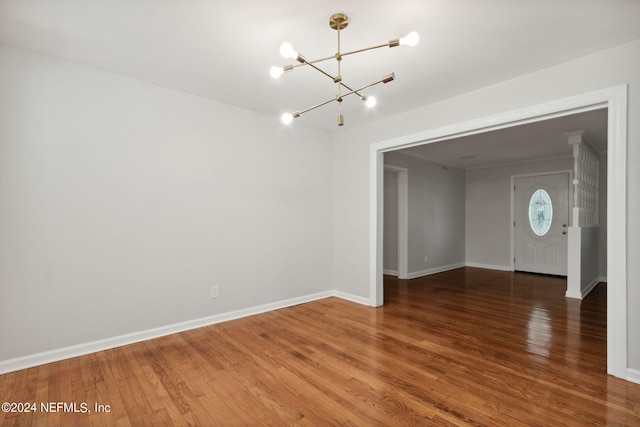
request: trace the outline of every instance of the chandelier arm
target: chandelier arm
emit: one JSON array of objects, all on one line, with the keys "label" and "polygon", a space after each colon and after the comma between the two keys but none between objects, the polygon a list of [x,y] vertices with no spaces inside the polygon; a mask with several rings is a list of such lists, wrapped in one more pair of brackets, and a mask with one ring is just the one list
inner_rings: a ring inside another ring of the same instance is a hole
[{"label": "chandelier arm", "polygon": [[[395,79],[393,72],[378,81],[371,83],[360,88],[346,93],[341,95],[340,98],[344,98],[346,96],[356,93],[365,89],[372,86],[376,85],[380,83],[387,83]],[[338,101],[339,97],[333,97],[328,100],[308,108],[303,110],[297,111],[296,113],[298,116],[305,113],[334,101]]]},{"label": "chandelier arm", "polygon": [[[325,57],[318,59],[312,60],[310,61],[305,59],[305,61],[301,63],[296,64],[292,64],[292,67],[297,68],[305,65],[309,65],[317,63],[326,61],[332,59],[336,59],[336,54],[331,56]],[[383,47],[392,47],[393,42],[388,42],[390,43],[375,46],[356,50],[339,54],[342,56],[350,55],[370,50],[372,50]]]},{"label": "chandelier arm", "polygon": [[332,81],[336,82],[337,77],[335,77],[331,75],[315,65],[307,62],[307,64],[321,73],[332,79]]},{"label": "chandelier arm", "polygon": [[[313,62],[318,62],[322,60],[318,60],[316,61],[306,61],[303,63],[296,64],[290,65],[292,68],[300,67],[306,65],[308,65],[335,81],[335,77],[324,71],[318,67],[314,65],[313,66]],[[360,98],[364,98],[365,96],[360,93],[359,94],[360,89],[356,90],[353,89],[342,81],[339,81],[340,85],[350,91],[357,94]],[[332,58],[334,57],[329,57]]]},{"label": "chandelier arm", "polygon": [[362,89],[359,89],[355,90],[350,87],[349,86],[345,84],[341,81],[340,84],[342,86],[353,93],[357,94],[360,98],[363,98],[366,97],[358,92]]},{"label": "chandelier arm", "polygon": [[335,55],[333,56],[327,57],[310,61],[305,60],[304,62],[293,64],[288,65],[293,68],[303,67],[303,66],[307,65],[311,65],[320,62],[326,61],[330,59],[335,59]]},{"label": "chandelier arm", "polygon": [[336,101],[337,101],[337,97],[332,97],[332,98],[328,100],[308,108],[303,110],[298,111],[297,113],[300,115],[320,107],[325,105],[331,102]]},{"label": "chandelier arm", "polygon": [[[294,65],[292,66],[294,67],[308,65],[330,78],[335,82],[336,78],[315,65],[309,62],[305,61],[306,62]],[[341,81],[337,82],[342,86],[346,88],[348,90],[354,92],[352,93],[357,93],[361,98],[365,97],[361,94],[356,92],[360,91],[358,90],[354,91],[352,88],[345,84]]]},{"label": "chandelier arm", "polygon": [[333,56],[324,57],[324,58],[317,59],[310,61],[305,59],[304,62],[292,65],[294,67],[298,67],[306,65],[308,65],[320,62],[326,61],[331,59],[335,59],[335,55],[331,55]]},{"label": "chandelier arm", "polygon": [[[304,63],[299,65],[303,65],[306,64],[317,70],[323,74],[330,78],[335,82],[336,78],[336,77],[332,76],[328,73],[311,63],[307,62]],[[352,89],[352,88],[345,84],[341,81],[337,82],[342,86],[346,88],[348,90],[358,94],[362,99],[363,95],[356,93],[361,89],[355,90]]]},{"label": "chandelier arm", "polygon": [[331,59],[335,59],[335,55],[331,55],[333,56],[323,57],[325,58],[316,59],[312,61],[305,61],[310,64],[312,63],[316,63],[326,61]]},{"label": "chandelier arm", "polygon": [[385,47],[392,47],[393,41],[388,43],[374,46],[360,49],[344,53],[341,53],[342,56],[345,56],[363,52],[380,48]]},{"label": "chandelier arm", "polygon": [[385,84],[391,81],[395,78],[392,72],[390,75],[384,77],[378,81],[375,82],[364,86],[356,90],[352,90],[349,92],[342,95],[342,97],[344,97],[353,94],[380,83],[385,83]]}]

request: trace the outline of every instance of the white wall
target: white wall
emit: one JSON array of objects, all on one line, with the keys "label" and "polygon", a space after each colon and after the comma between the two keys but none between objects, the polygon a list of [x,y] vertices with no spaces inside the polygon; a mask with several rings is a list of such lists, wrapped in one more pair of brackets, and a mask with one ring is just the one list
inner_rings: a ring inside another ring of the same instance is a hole
[{"label": "white wall", "polygon": [[[409,275],[430,269],[463,263],[474,266],[507,270],[511,269],[512,220],[511,215],[512,176],[518,175],[573,170],[573,160],[572,156],[491,167],[471,169],[464,171],[453,168],[445,169],[439,164],[404,155],[399,152],[385,153],[385,163],[409,169],[409,256]],[[605,236],[602,242],[592,238],[588,240],[596,245],[594,254],[602,253],[606,259],[606,222],[602,227]],[[589,263],[600,277],[606,276],[606,268],[600,273],[597,268],[601,262],[596,255]],[[387,250],[393,249],[385,239],[384,245],[386,270]],[[387,202],[385,198],[385,237],[387,233]],[[424,253],[430,254],[429,263],[424,263]],[[606,190],[606,173],[600,187]],[[606,199],[606,191],[601,191],[601,197]],[[606,200],[602,208],[606,211]],[[385,180],[385,197],[387,189]]]},{"label": "white wall", "polygon": [[[295,131],[283,129],[278,120],[201,98],[104,72],[0,46],[0,361],[259,305],[332,290],[332,152],[330,135],[296,125]],[[219,285],[220,299],[209,299],[209,285]]]},{"label": "white wall", "polygon": [[409,277],[416,277],[456,265],[464,264],[465,260],[465,174],[462,170],[394,152],[385,153],[385,164],[408,169],[408,269]]},{"label": "white wall", "polygon": [[[370,196],[370,144],[402,136],[492,116],[568,97],[628,83],[628,102],[627,157],[629,166],[640,163],[640,121],[633,119],[640,116],[640,40],[624,45],[439,102],[384,120],[339,132],[334,139],[334,286],[338,290],[365,297],[369,295]],[[640,369],[640,268],[640,264],[631,261],[640,258],[640,226],[637,221],[628,220],[627,224],[628,290],[628,337],[629,367]],[[640,168],[629,167],[627,185],[627,219],[640,218]]]},{"label": "white wall", "polygon": [[508,165],[497,167],[467,170],[466,182],[467,186],[466,201],[467,205],[466,216],[466,259],[467,263],[490,268],[511,269],[511,244],[512,232],[511,205],[512,186],[511,179],[512,175],[558,171],[567,171],[573,169],[573,157],[567,157],[537,162],[533,162]]},{"label": "white wall", "polygon": [[599,227],[568,227],[568,238],[571,243],[568,258],[568,278],[566,297],[582,299],[595,287],[600,280],[601,275],[599,269]]},{"label": "white wall", "polygon": [[383,267],[385,274],[398,275],[398,176],[397,172],[389,171],[384,171],[384,232]]},{"label": "white wall", "polygon": [[589,293],[599,281],[599,279],[602,275],[599,270],[599,231],[598,227],[580,227],[580,252],[581,256],[580,263],[580,290],[583,296]]}]

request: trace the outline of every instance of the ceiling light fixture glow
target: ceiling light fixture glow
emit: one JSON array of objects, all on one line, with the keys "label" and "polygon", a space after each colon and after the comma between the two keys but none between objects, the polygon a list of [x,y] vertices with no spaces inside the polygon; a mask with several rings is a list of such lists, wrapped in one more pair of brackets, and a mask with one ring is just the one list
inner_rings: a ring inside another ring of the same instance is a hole
[{"label": "ceiling light fixture glow", "polygon": [[271,66],[270,73],[271,77],[275,78],[279,78],[284,72],[284,71],[283,67],[281,67],[273,66],[272,68]]},{"label": "ceiling light fixture glow", "polygon": [[408,35],[404,37],[399,39],[400,45],[404,45],[413,47],[417,45],[420,39],[419,35],[416,31],[409,33]]},{"label": "ceiling light fixture glow", "polygon": [[282,67],[275,66],[271,67],[270,71],[270,75],[275,79],[279,78],[280,76],[286,72],[292,71],[293,70],[293,66],[289,65],[288,66]]},{"label": "ceiling light fixture glow", "polygon": [[368,96],[367,98],[366,96],[365,102],[366,106],[370,108],[375,107],[375,106],[377,103],[377,99],[373,96]]},{"label": "ceiling light fixture glow", "polygon": [[285,58],[292,59],[296,59],[298,55],[296,51],[294,49],[291,43],[287,42],[283,42],[280,47],[280,54]]},{"label": "ceiling light fixture glow", "polygon": [[[281,43],[280,52],[283,57],[297,61],[298,64],[281,67],[272,67],[270,73],[273,78],[278,78],[286,72],[292,71],[296,67],[307,65],[332,79],[337,87],[337,95],[333,96],[328,100],[315,105],[309,108],[292,113],[286,113],[281,116],[283,124],[290,124],[294,119],[307,112],[334,101],[338,101],[338,126],[342,126],[344,122],[344,117],[342,113],[342,102],[344,97],[355,94],[363,100],[368,108],[376,105],[376,98],[372,96],[367,96],[361,93],[364,89],[380,83],[387,84],[395,79],[394,72],[386,75],[376,82],[354,89],[343,82],[341,72],[341,62],[344,56],[350,55],[383,47],[395,47],[400,45],[415,46],[419,41],[419,33],[413,32],[402,38],[391,40],[387,43],[343,53],[341,50],[340,31],[346,28],[349,22],[348,15],[337,13],[330,17],[329,26],[338,32],[337,37],[337,54],[307,62],[304,56],[297,52],[289,42]],[[337,74],[333,75],[320,68],[315,64],[334,58],[337,62]]]},{"label": "ceiling light fixture glow", "polygon": [[293,115],[289,113],[285,113],[281,115],[281,120],[283,124],[290,124],[293,120]]}]

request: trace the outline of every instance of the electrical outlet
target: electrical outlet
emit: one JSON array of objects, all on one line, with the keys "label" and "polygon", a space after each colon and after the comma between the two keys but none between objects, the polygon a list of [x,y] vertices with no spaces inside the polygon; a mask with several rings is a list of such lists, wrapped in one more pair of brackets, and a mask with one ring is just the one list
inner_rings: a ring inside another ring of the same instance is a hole
[{"label": "electrical outlet", "polygon": [[211,286],[210,289],[210,298],[213,299],[218,298],[219,296],[219,289],[217,285],[215,286]]},{"label": "electrical outlet", "polygon": [[428,261],[428,257],[429,256],[425,255],[424,260],[425,263],[429,262]]}]

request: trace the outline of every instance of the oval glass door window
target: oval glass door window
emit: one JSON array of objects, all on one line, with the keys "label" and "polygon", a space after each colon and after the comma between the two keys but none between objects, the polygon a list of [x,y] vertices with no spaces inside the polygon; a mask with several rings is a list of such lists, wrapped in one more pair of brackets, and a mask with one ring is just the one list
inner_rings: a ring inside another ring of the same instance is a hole
[{"label": "oval glass door window", "polygon": [[544,236],[549,230],[551,225],[553,213],[553,206],[549,194],[543,189],[537,189],[532,196],[529,203],[529,217],[530,225],[535,234],[539,236]]}]

